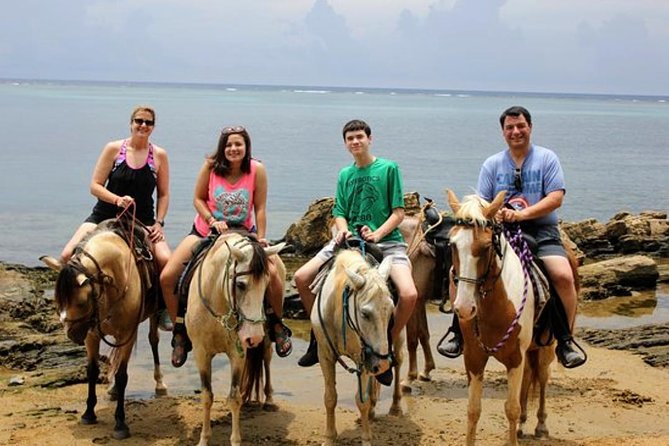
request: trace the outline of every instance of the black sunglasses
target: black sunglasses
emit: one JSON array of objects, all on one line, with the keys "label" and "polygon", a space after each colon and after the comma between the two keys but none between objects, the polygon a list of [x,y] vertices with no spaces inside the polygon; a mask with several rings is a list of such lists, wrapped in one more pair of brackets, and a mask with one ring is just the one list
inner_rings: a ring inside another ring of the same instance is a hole
[{"label": "black sunglasses", "polygon": [[136,124],[140,126],[143,124],[144,124],[149,127],[155,126],[154,125],[155,122],[152,120],[147,120],[139,118],[134,118],[133,121]]},{"label": "black sunglasses", "polygon": [[233,127],[224,127],[221,132],[223,136],[224,135],[239,133],[246,132],[246,129],[242,126],[235,126]]},{"label": "black sunglasses", "polygon": [[514,172],[514,183],[513,183],[515,188],[518,192],[522,192],[522,184],[523,186],[522,177],[522,173],[521,169],[517,168],[516,168]]}]

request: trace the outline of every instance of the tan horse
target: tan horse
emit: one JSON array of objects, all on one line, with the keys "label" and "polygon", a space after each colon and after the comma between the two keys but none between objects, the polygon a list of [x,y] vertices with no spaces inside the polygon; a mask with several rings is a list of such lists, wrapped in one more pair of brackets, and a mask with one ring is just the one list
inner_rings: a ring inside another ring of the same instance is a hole
[{"label": "tan horse", "polygon": [[522,424],[526,419],[527,396],[531,384],[537,384],[539,389],[538,423],[534,434],[538,436],[547,435],[545,403],[545,394],[549,373],[549,367],[554,358],[554,343],[539,348],[532,344],[535,313],[535,297],[523,264],[493,219],[495,214],[504,202],[504,192],[500,192],[491,204],[476,196],[468,196],[461,204],[452,191],[448,191],[448,202],[455,213],[456,225],[451,231],[450,236],[456,286],[454,309],[459,318],[464,340],[464,359],[468,380],[468,421],[466,444],[470,446],[475,444],[477,424],[481,413],[481,401],[484,371],[489,357],[494,357],[507,368],[508,390],[505,409],[508,424],[508,444],[516,446],[518,434],[522,434]]},{"label": "tan horse", "polygon": [[[329,272],[317,297],[311,315],[312,326],[319,346],[318,355],[324,381],[324,401],[327,415],[324,446],[334,446],[337,437],[335,414],[337,399],[335,368],[337,362],[358,377],[358,390],[356,394],[356,403],[360,412],[363,446],[371,446],[370,418],[373,418],[380,386],[373,377],[391,367],[388,328],[394,309],[393,301],[386,282],[390,272],[392,258],[386,257],[378,268],[371,267],[357,250],[342,250],[335,257],[333,267]],[[393,400],[390,410],[391,415],[401,415],[401,395],[398,378],[394,381]],[[395,376],[400,376],[402,338],[393,345],[396,357]],[[356,366],[348,366],[342,357],[350,358]]]},{"label": "tan horse", "polygon": [[136,341],[138,324],[150,316],[149,338],[154,360],[154,378],[156,382],[155,391],[157,395],[166,395],[166,387],[163,383],[158,354],[157,299],[147,297],[148,286],[146,281],[152,261],[136,256],[124,237],[110,229],[110,221],[102,223],[78,245],[73,256],[65,266],[53,258],[45,256],[40,259],[48,266],[60,272],[56,281],[55,295],[58,312],[68,338],[80,345],[86,344],[88,389],[87,408],[81,419],[82,424],[93,424],[97,422],[95,407],[97,402],[96,385],[99,375],[99,350],[101,340],[112,347],[110,373],[114,376],[116,396],[115,425],[113,435],[115,439],[124,439],[131,435],[125,420],[124,398],[128,378],[127,367],[131,352]]},{"label": "tan horse", "polygon": [[[231,380],[228,401],[232,415],[231,446],[241,445],[240,412],[242,401],[249,396],[255,383],[247,379],[247,385],[243,385],[243,374],[258,378],[262,362],[254,361],[251,365],[248,359],[257,357],[258,351],[266,360],[266,402],[271,403],[272,398],[267,356],[271,357],[271,351],[266,341],[265,330],[264,294],[269,282],[268,257],[278,253],[283,247],[284,243],[264,249],[255,240],[236,233],[220,235],[195,271],[189,289],[187,311],[185,319],[186,325],[193,347],[193,354],[201,377],[203,412],[203,424],[199,445],[206,446],[212,434],[210,416],[213,397],[211,382],[211,361],[217,353],[225,352],[230,362]],[[284,271],[282,262],[277,254],[274,260],[279,268]],[[254,354],[250,353],[258,347]]]}]

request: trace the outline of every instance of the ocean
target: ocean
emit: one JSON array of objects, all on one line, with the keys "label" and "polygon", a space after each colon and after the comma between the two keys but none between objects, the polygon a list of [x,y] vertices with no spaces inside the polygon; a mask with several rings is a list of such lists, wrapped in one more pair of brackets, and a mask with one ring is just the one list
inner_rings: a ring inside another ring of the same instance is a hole
[{"label": "ocean", "polygon": [[593,217],[604,222],[620,211],[669,210],[669,97],[653,97],[339,88],[317,87],[73,82],[0,80],[0,191],[0,261],[36,265],[41,254],[57,255],[78,225],[87,217],[95,201],[88,189],[93,167],[105,143],[128,136],[130,110],[144,103],[156,109],[158,119],[151,140],[169,151],[171,204],[166,220],[166,237],[173,248],[190,229],[194,213],[192,197],[195,178],[205,155],[214,151],[221,127],[243,124],[251,134],[253,155],[265,162],[269,177],[268,210],[268,237],[280,239],[290,225],[301,216],[313,200],[333,195],[338,169],[352,161],[343,144],[341,128],[348,119],[363,118],[373,127],[373,154],[398,161],[403,175],[405,189],[435,199],[440,208],[446,209],[444,189],[451,188],[461,197],[474,191],[481,163],[487,156],[505,148],[498,121],[499,114],[510,105],[524,105],[533,115],[533,142],[553,149],[559,156],[566,176],[567,194],[559,215],[570,222]]}]

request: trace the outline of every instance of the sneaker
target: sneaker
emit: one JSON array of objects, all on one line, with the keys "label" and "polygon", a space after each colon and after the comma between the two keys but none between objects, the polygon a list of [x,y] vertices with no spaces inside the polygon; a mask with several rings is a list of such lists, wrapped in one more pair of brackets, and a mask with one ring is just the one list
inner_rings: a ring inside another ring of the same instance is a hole
[{"label": "sneaker", "polygon": [[[564,367],[569,369],[581,366],[586,362],[587,358],[584,351],[572,339],[569,339],[564,341],[558,342],[556,349],[556,355],[559,361]],[[574,347],[578,346],[578,350]]]},{"label": "sneaker", "polygon": [[298,365],[302,367],[311,367],[319,362],[318,355],[318,345],[316,341],[315,337],[312,330],[308,348],[306,352],[298,361]]},{"label": "sneaker", "polygon": [[173,323],[171,319],[167,310],[166,309],[162,309],[158,311],[158,326],[160,330],[165,331],[171,332],[173,329]]}]

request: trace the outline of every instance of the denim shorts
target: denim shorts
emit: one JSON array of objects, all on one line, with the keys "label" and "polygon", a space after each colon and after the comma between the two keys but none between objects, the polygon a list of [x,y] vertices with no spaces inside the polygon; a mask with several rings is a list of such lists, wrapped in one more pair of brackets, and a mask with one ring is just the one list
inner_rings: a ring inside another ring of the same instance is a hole
[{"label": "denim shorts", "polygon": [[559,231],[557,225],[529,225],[522,228],[524,232],[525,232],[535,238],[538,248],[537,257],[541,258],[549,256],[559,256],[567,258],[566,252],[563,246]]},{"label": "denim shorts", "polygon": [[[411,263],[406,253],[407,245],[406,243],[391,241],[378,243],[377,246],[383,251],[384,258],[391,255],[394,256],[392,263],[394,265],[405,265],[411,267]],[[332,239],[329,243],[322,248],[315,256],[324,262],[326,262],[334,256],[335,239]]]}]

